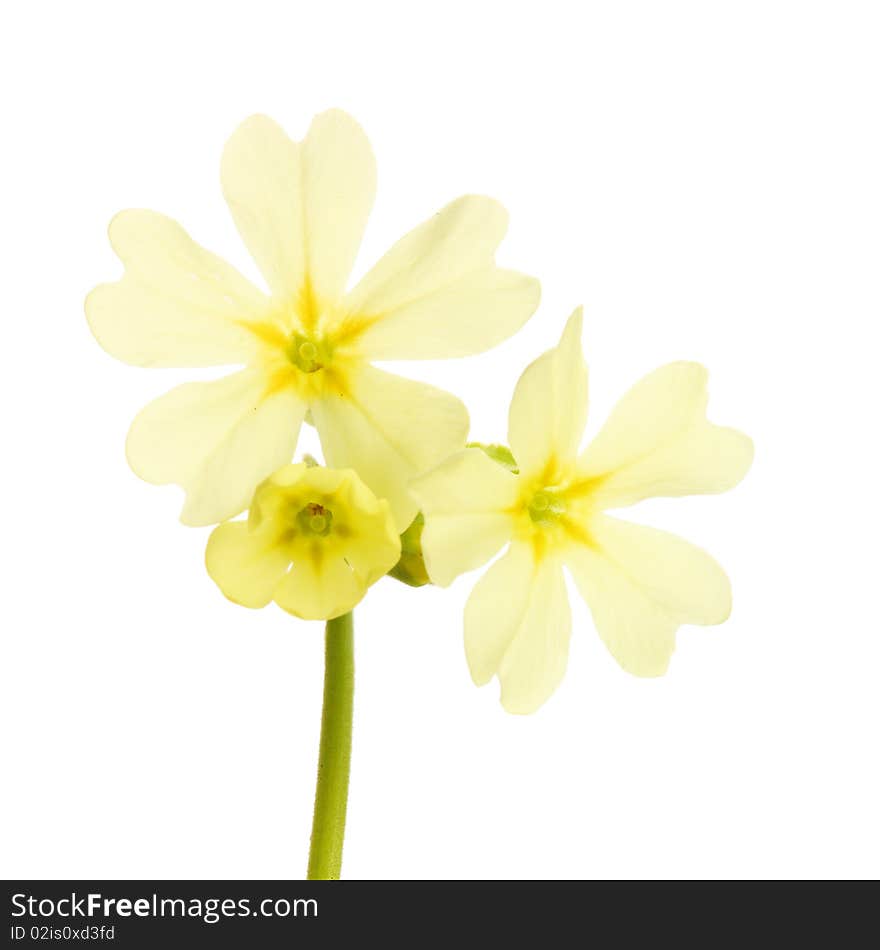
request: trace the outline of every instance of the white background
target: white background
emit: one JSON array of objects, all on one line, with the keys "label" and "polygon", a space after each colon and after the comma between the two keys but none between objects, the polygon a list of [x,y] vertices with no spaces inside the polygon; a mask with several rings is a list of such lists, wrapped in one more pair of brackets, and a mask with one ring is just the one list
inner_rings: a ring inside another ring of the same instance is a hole
[{"label": "white background", "polygon": [[443,591],[380,582],[357,612],[356,728],[345,872],[349,878],[876,876],[880,871],[878,542],[877,365],[880,306],[880,23],[874,2],[356,3],[41,3],[8,5],[0,29],[0,78],[4,92],[2,165],[3,435],[3,875],[19,877],[299,877],[305,870],[317,745],[323,632],[272,607],[256,613],[229,604],[201,566],[207,532],[179,525],[180,491],[144,485],[127,469],[122,447],[129,420],[144,403],[192,373],[132,369],[112,360],[92,341],[81,310],[86,291],[122,272],[106,241],[106,222],[121,207],[151,207],[178,218],[196,239],[254,274],[220,195],[217,167],[224,140],[247,114],[266,111],[299,139],[316,111],[340,105],[365,126],[379,159],[380,191],[358,267],[360,273],[400,235],[460,193],[487,192],[507,204],[512,224],[498,261],[541,277],[542,308],[520,334],[483,357],[394,367],[457,392],[471,408],[473,438],[502,440],[510,392],[522,367],[556,340],[569,311],[583,302],[594,433],[615,400],[643,373],[673,358],[697,359],[711,368],[711,418],[749,431],[758,449],[751,475],[730,495],[647,503],[626,516],[674,530],[714,552],[734,579],[734,615],[722,628],[683,628],[669,675],[653,682],[626,676],[595,635],[586,607],[573,596],[575,629],[568,675],[555,697],[532,718],[505,715],[496,688],[471,685],[461,646],[461,608],[476,574]]}]

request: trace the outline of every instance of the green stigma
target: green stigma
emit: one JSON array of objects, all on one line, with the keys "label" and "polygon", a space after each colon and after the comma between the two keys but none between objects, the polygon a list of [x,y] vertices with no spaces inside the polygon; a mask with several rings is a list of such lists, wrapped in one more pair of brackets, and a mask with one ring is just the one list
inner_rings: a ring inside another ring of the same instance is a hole
[{"label": "green stigma", "polygon": [[299,511],[296,517],[297,526],[306,534],[324,537],[330,533],[333,517],[332,512],[318,503],[309,503]]},{"label": "green stigma", "polygon": [[286,351],[289,359],[298,369],[305,373],[313,373],[324,368],[330,357],[329,347],[322,341],[316,342],[298,333],[294,333],[291,337]]},{"label": "green stigma", "polygon": [[551,490],[540,490],[533,495],[528,507],[528,514],[533,522],[540,525],[554,525],[566,511],[566,505],[561,495]]}]

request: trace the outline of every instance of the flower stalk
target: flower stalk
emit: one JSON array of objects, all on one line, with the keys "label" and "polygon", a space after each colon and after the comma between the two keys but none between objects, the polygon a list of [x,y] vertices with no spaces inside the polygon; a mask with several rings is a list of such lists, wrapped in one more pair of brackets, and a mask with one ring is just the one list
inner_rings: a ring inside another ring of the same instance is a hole
[{"label": "flower stalk", "polygon": [[340,878],[350,772],[354,682],[354,647],[353,612],[327,621],[325,637],[325,668],[322,719],[315,801],[307,878],[311,880],[336,880]]}]

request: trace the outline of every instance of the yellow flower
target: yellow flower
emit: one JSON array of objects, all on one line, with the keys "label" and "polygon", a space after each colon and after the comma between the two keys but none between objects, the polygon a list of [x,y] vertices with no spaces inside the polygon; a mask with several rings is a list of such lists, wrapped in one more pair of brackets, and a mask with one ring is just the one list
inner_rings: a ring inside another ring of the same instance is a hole
[{"label": "yellow flower", "polygon": [[723,492],[740,482],[752,462],[753,446],[747,435],[709,423],[705,417],[707,372],[698,363],[674,362],[647,375],[624,396],[595,440],[578,456],[587,410],[587,372],[580,346],[582,317],[579,309],[571,316],[559,345],[529,365],[518,382],[509,413],[509,442],[519,470],[514,474],[476,447],[456,454],[413,482],[426,519],[421,546],[432,581],[446,586],[459,574],[484,564],[509,540],[509,549],[476,584],[465,610],[465,648],[472,677],[479,686],[499,676],[502,703],[509,712],[528,713],[538,708],[556,689],[566,668],[571,619],[562,568],[565,564],[591,610],[600,637],[623,668],[639,676],[663,675],[674,648],[675,631],[682,624],[718,624],[730,615],[730,583],[720,566],[704,551],[671,534],[608,517],[604,509],[628,506],[648,497]]},{"label": "yellow flower", "polygon": [[221,168],[222,188],[239,232],[271,291],[263,293],[222,260],[193,242],[176,222],[143,209],[121,212],[110,224],[110,242],[127,269],[122,280],[95,288],[85,303],[91,331],[108,352],[131,365],[159,367],[244,364],[245,369],[218,380],[184,384],[147,406],[135,419],[127,440],[127,456],[134,471],[150,483],[179,483],[187,493],[181,519],[191,525],[211,524],[233,516],[245,508],[257,483],[291,459],[303,419],[315,422],[329,466],[354,468],[377,495],[388,499],[401,531],[418,511],[407,487],[409,479],[465,445],[468,412],[458,399],[440,390],[373,368],[368,361],[456,357],[487,350],[517,330],[536,309],[540,288],[534,279],[495,267],[494,253],[506,230],[506,212],[486,197],[462,197],[401,239],[349,293],[344,290],[375,195],[375,162],[366,136],[352,118],[337,110],[316,116],[303,143],[294,143],[272,119],[257,115],[243,122],[225,147]]},{"label": "yellow flower", "polygon": [[257,486],[247,521],[226,522],[213,530],[206,549],[206,564],[209,574],[230,600],[253,609],[263,607],[273,600],[286,611],[304,619],[330,619],[348,612],[362,599],[367,589],[395,565],[400,555],[400,540],[387,501],[377,499],[352,470],[335,470],[298,464],[285,466]]}]

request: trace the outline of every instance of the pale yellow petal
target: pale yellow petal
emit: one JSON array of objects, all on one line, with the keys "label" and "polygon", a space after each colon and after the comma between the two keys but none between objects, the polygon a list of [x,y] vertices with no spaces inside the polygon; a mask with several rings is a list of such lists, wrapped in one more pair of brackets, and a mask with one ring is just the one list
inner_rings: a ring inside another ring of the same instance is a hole
[{"label": "pale yellow petal", "polygon": [[514,334],[536,310],[540,297],[540,285],[534,278],[512,271],[489,267],[480,270],[399,308],[378,319],[367,317],[370,326],[358,337],[357,345],[367,358],[376,360],[457,358],[486,351]]},{"label": "pale yellow petal", "polygon": [[234,602],[250,608],[265,607],[273,598],[276,590],[288,567],[290,560],[285,550],[275,544],[272,536],[264,533],[251,533],[246,522],[239,521],[220,525],[212,532],[207,545],[205,558],[207,571],[226,597]]},{"label": "pale yellow petal", "polygon": [[359,247],[376,192],[376,164],[368,139],[357,122],[341,110],[330,110],[319,115],[314,119],[302,147],[304,212],[307,247],[307,268],[312,291],[318,300],[336,300],[344,290]]},{"label": "pale yellow petal", "polygon": [[[331,474],[339,476],[336,486],[328,489],[335,497],[329,498],[327,503],[333,512],[333,534],[342,536],[341,546],[345,559],[366,586],[373,584],[392,569],[400,557],[401,545],[400,535],[386,500],[377,498],[353,469],[345,469]],[[333,471],[319,467],[308,470],[307,478],[314,483],[316,473]]]},{"label": "pale yellow petal", "polygon": [[558,346],[539,357],[523,373],[516,387],[509,412],[508,434],[510,446],[521,474],[525,477],[544,475],[546,480],[552,480],[573,467],[586,420],[587,408],[587,370],[581,347],[582,311],[579,307],[569,319]]},{"label": "pale yellow petal", "polygon": [[480,686],[497,674],[501,682],[501,703],[508,712],[522,714],[534,712],[550,697],[560,683],[566,669],[571,628],[570,610],[560,561],[547,557],[536,563],[530,545],[514,542],[506,554],[493,565],[475,587],[467,603],[465,613],[465,645],[468,662],[474,682]]},{"label": "pale yellow petal", "polygon": [[251,368],[215,381],[184,384],[152,402],[135,418],[125,446],[130,465],[139,476],[154,484],[174,483],[182,486],[188,496],[180,519],[190,525],[207,525],[233,517],[247,507],[259,482],[291,460],[306,407],[290,389],[267,393],[264,374]]},{"label": "pale yellow petal", "polygon": [[467,449],[450,457],[411,483],[411,488],[425,517],[421,543],[425,564],[432,582],[440,586],[447,586],[460,574],[484,564],[512,537],[513,525],[510,511],[517,501],[518,478],[492,460],[480,449]]},{"label": "pale yellow petal", "polygon": [[97,341],[112,355],[132,365],[157,367],[204,366],[246,362],[254,350],[256,339],[243,324],[261,318],[269,304],[267,298],[220,258],[194,243],[181,226],[163,215],[145,210],[128,210],[115,216],[109,227],[110,242],[127,270],[119,282],[99,286],[86,298],[86,316]]},{"label": "pale yellow petal", "polygon": [[294,143],[274,121],[258,114],[245,121],[226,144],[221,167],[223,190],[240,233],[275,297],[295,305],[303,317],[314,318],[325,303],[335,301],[343,289],[358,249],[375,194],[376,168],[370,145],[359,125],[342,111],[334,110],[316,116],[303,143]]},{"label": "pale yellow petal", "polygon": [[405,529],[417,513],[418,505],[409,489],[411,479],[463,447],[468,429],[468,414],[460,400],[444,391],[364,365],[350,374],[347,393],[326,396],[312,404],[311,409],[327,463],[334,467],[355,469],[366,484],[377,496],[388,500],[400,533]]},{"label": "pale yellow petal", "polygon": [[485,685],[498,673],[503,657],[515,635],[528,604],[534,572],[534,560],[532,550],[528,544],[515,542],[486,572],[477,582],[466,603],[464,618],[464,636],[466,657],[473,681],[479,686]]},{"label": "pale yellow petal", "polygon": [[399,240],[358,284],[347,300],[356,312],[383,314],[401,307],[451,284],[459,279],[493,262],[495,250],[507,230],[507,213],[498,202],[482,196],[466,196],[456,200]]},{"label": "pale yellow petal", "polygon": [[707,400],[707,372],[699,363],[677,362],[660,368],[636,384],[617,405],[600,433],[584,452],[578,464],[579,476],[591,485],[591,497],[597,506],[608,508],[628,505],[648,497],[723,492],[735,486],[747,472],[753,458],[753,444],[747,436],[735,430],[714,425],[705,418]]},{"label": "pale yellow petal", "polygon": [[609,650],[624,669],[638,676],[658,676],[665,672],[675,645],[675,632],[682,623],[706,625],[722,623],[729,616],[731,601],[729,580],[723,570],[706,552],[674,535],[600,515],[590,520],[588,531],[592,546],[578,545],[566,551],[566,562],[582,595],[589,605],[598,631]]},{"label": "pale yellow petal", "polygon": [[289,613],[307,620],[326,620],[339,616],[353,609],[366,593],[368,585],[342,557],[329,557],[322,559],[304,557],[301,561],[295,563],[279,584],[275,594],[275,602]]},{"label": "pale yellow petal", "polygon": [[494,265],[494,253],[507,228],[507,216],[502,206],[487,197],[467,196],[455,201],[400,240],[371,270],[344,301],[359,351],[371,359],[413,359],[457,357],[484,351],[515,333],[537,308],[540,292],[537,280],[514,272],[499,270]]},{"label": "pale yellow petal", "polygon": [[303,287],[306,273],[305,222],[302,192],[302,168],[301,147],[290,139],[279,125],[266,116],[256,115],[244,121],[227,141],[221,161],[221,180],[223,192],[238,230],[274,296],[286,301],[296,301]]},{"label": "pale yellow petal", "polygon": [[561,682],[567,666],[571,626],[570,608],[561,563],[548,557],[538,565],[532,585],[530,600],[517,632],[502,661],[498,676],[501,683],[501,702],[506,711],[517,714],[531,714],[547,701]]}]

